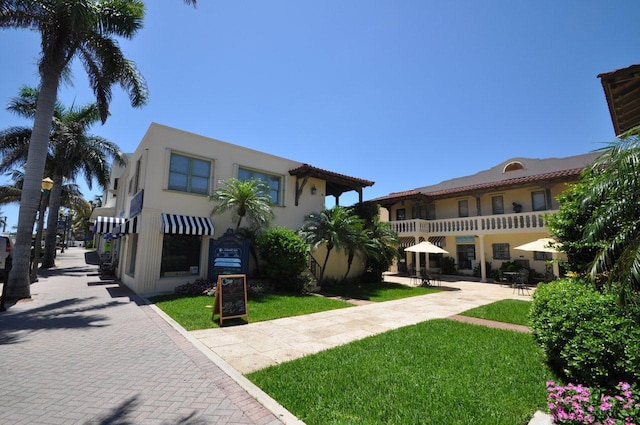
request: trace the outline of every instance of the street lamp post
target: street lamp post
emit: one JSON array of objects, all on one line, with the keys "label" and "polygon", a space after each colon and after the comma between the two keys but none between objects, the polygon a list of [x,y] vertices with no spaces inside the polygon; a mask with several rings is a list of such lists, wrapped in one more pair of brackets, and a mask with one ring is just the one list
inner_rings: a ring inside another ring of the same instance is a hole
[{"label": "street lamp post", "polygon": [[62,227],[62,234],[60,240],[61,251],[60,252],[61,254],[65,252],[65,235],[67,223],[67,217],[65,216],[65,212],[63,208],[60,208],[58,217],[59,219],[58,223],[62,223],[62,226],[58,225],[58,228]]},{"label": "street lamp post", "polygon": [[38,219],[36,237],[33,245],[34,253],[30,276],[30,280],[32,283],[38,281],[37,271],[40,260],[40,256],[42,236],[44,221],[44,214],[47,207],[49,193],[55,183],[48,176],[42,180],[41,187],[42,188],[40,205],[38,213],[39,214]]}]

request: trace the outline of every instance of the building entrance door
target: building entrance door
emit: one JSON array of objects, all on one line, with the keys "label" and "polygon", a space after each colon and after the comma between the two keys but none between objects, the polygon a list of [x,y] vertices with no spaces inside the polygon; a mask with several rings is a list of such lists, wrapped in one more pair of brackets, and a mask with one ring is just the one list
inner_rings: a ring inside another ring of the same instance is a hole
[{"label": "building entrance door", "polygon": [[474,266],[476,258],[475,251],[475,245],[467,244],[458,244],[457,247],[457,252],[458,268],[460,269],[469,270],[473,269],[473,264]]}]

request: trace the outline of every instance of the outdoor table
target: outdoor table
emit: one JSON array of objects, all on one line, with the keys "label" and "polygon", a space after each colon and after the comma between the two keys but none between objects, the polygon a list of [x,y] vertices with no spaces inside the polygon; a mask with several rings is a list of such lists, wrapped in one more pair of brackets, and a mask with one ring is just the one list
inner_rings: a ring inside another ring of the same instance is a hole
[{"label": "outdoor table", "polygon": [[515,271],[508,271],[506,272],[502,272],[503,275],[508,277],[510,285],[511,286],[513,286],[516,277],[518,276],[519,272]]}]

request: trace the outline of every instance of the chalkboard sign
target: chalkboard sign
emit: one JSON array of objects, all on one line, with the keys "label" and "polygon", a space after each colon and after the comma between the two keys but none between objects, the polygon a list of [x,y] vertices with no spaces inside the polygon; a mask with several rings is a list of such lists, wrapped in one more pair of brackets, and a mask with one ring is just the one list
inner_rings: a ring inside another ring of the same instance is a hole
[{"label": "chalkboard sign", "polygon": [[228,319],[246,316],[248,322],[247,301],[246,275],[240,274],[238,275],[222,275],[218,276],[212,319],[218,313],[220,317],[220,325],[222,325],[224,319]]}]

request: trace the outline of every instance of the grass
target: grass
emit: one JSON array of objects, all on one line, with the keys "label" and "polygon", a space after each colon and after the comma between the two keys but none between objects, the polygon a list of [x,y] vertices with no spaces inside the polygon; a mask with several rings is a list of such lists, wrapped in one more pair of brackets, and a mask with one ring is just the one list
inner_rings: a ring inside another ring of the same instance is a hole
[{"label": "grass", "polygon": [[[340,308],[352,307],[353,305],[348,302],[310,295],[292,295],[268,294],[248,300],[247,307],[249,322],[256,322],[307,314]],[[197,296],[189,297],[174,295],[162,295],[149,299],[184,328],[189,331],[201,329],[215,328],[219,327],[217,320],[212,320],[212,308],[214,301],[214,297],[204,296]],[[225,326],[239,323],[240,319],[232,319],[224,322]]]},{"label": "grass", "polygon": [[536,410],[546,410],[546,381],[554,378],[544,364],[542,352],[529,334],[513,332],[456,322],[444,319],[438,319],[384,333],[316,354],[249,374],[248,378],[309,425],[340,424],[466,424],[519,425],[527,423]]},{"label": "grass", "polygon": [[323,289],[323,294],[328,294],[363,300],[367,300],[377,302],[381,302],[439,292],[441,289],[430,287],[412,287],[395,283],[385,282],[381,283],[370,283],[358,285],[338,285]]},{"label": "grass", "polygon": [[531,305],[530,301],[510,299],[506,299],[489,304],[477,307],[466,311],[460,314],[466,316],[491,320],[528,326],[529,322],[529,316]]}]

